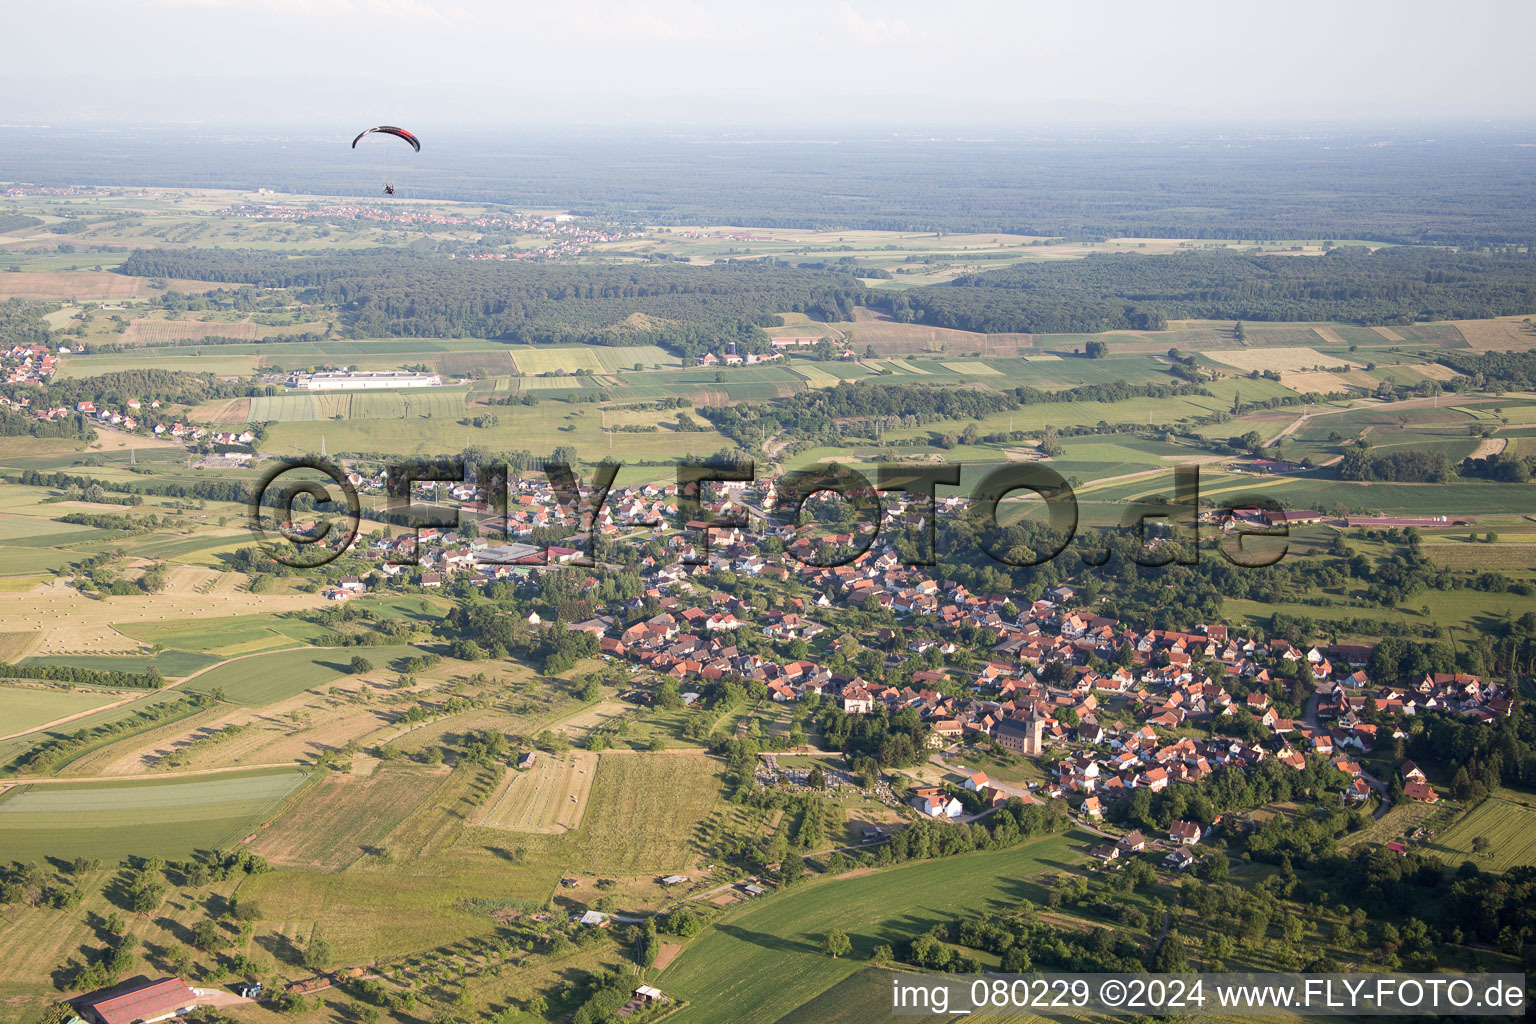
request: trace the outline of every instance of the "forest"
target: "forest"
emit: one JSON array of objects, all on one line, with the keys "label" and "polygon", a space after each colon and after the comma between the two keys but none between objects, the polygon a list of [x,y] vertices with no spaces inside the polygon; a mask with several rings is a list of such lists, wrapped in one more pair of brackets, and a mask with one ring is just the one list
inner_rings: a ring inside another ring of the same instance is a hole
[{"label": "forest", "polygon": [[1170,255],[1101,254],[1074,261],[1034,261],[1001,270],[963,276],[952,283],[896,293],[888,309],[896,319],[977,332],[1084,333],[1118,329],[1157,330],[1167,318],[1266,321],[1335,321],[1368,324],[1398,324],[1427,319],[1481,318],[1530,312],[1536,305],[1536,254],[1463,252],[1433,247],[1384,247],[1373,252],[1359,246],[1335,248],[1320,258],[1248,254],[1222,250],[1189,252]]},{"label": "forest", "polygon": [[1079,260],[1043,260],[958,278],[952,283],[892,292],[872,290],[849,272],[807,269],[764,260],[730,260],[702,267],[663,261],[623,266],[450,260],[424,246],[410,251],[379,249],[291,258],[264,251],[211,249],[135,251],[120,269],[124,275],[182,277],[292,290],[299,301],[335,305],[350,337],[480,337],[527,343],[657,344],[688,358],[732,340],[744,351],[765,351],[768,339],[760,328],[779,324],[778,313],[797,312],[828,323],[852,320],[856,305],[882,309],[899,321],[986,333],[1089,333],[1120,329],[1159,330],[1172,318],[1265,321],[1324,320],[1370,324],[1402,324],[1426,319],[1477,318],[1527,312],[1536,307],[1536,257],[1527,252],[1465,252],[1435,247],[1340,247],[1319,258],[1197,250],[1172,255],[1102,254]]},{"label": "forest", "polygon": [[661,261],[638,266],[468,262],[382,249],[292,259],[259,250],[136,250],[123,265],[121,273],[151,277],[197,277],[208,280],[292,289],[301,301],[337,305],[351,337],[478,337],[525,343],[657,344],[688,357],[733,340],[744,351],[766,351],[769,341],[760,328],[779,324],[778,312],[800,312],[820,321],[851,320],[854,306],[871,302],[874,294],[850,274],[796,269],[760,261],[735,261],[694,268]]},{"label": "forest", "polygon": [[58,308],[57,304],[42,303],[13,298],[0,302],[0,346],[17,345],[43,344],[49,341],[50,333],[47,323],[43,318],[45,314]]}]

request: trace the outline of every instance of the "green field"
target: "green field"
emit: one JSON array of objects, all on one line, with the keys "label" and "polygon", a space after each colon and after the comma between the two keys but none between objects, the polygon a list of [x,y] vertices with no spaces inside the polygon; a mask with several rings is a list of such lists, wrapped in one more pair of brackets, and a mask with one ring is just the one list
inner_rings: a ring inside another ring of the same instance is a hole
[{"label": "green field", "polygon": [[[654,459],[670,461],[687,454],[711,454],[731,444],[727,438],[711,429],[683,433],[665,425],[657,433],[604,433],[604,411],[593,405],[573,405],[545,400],[537,406],[476,406],[461,410],[453,417],[295,422],[275,423],[267,433],[273,450],[319,452],[322,436],[328,452],[362,452],[439,455],[477,443],[493,450],[547,453],[564,444],[575,448],[579,457],[594,460],[609,455],[623,460]],[[496,425],[479,429],[459,422],[466,414],[494,414]],[[654,412],[657,424],[675,419],[675,412]]]},{"label": "green field", "polygon": [[0,845],[7,857],[25,861],[86,856],[114,863],[129,855],[183,858],[197,850],[229,847],[258,827],[271,810],[306,779],[306,773],[295,768],[201,778],[106,783],[98,782],[20,786],[0,801]]},{"label": "green field", "polygon": [[[1438,835],[1429,844],[1431,850],[1457,862],[1469,860],[1486,870],[1503,871],[1521,865],[1536,865],[1536,810],[1530,805],[1531,797],[1518,794],[1519,803],[1504,796],[1492,796],[1480,803],[1451,827]],[[1492,844],[1487,856],[1474,852],[1473,839],[1485,836]]]},{"label": "green field", "polygon": [[152,656],[81,655],[30,657],[23,659],[21,665],[66,666],[101,671],[147,672],[152,667],[165,677],[173,679],[185,676],[219,662],[222,658],[212,654],[179,650],[166,650]]},{"label": "green field", "polygon": [[237,659],[207,671],[186,685],[191,691],[211,694],[216,690],[222,691],[225,699],[234,703],[258,706],[270,704],[332,681],[349,672],[349,661],[359,653],[381,669],[395,659],[421,654],[420,650],[407,646],[355,648],[304,648],[260,654]]},{"label": "green field", "polygon": [[705,818],[722,797],[719,763],[713,758],[697,756],[606,753],[601,756],[583,821],[572,839],[569,869],[609,874],[667,873],[686,869],[690,838],[697,822]]},{"label": "green field", "polygon": [[655,345],[636,346],[514,346],[509,349],[520,375],[531,376],[563,370],[569,375],[584,369],[594,374],[609,373],[632,369],[636,363],[648,366],[680,366],[679,358]]},{"label": "green field", "polygon": [[4,711],[0,718],[7,733],[30,729],[64,717],[93,709],[121,698],[100,692],[39,689],[0,684],[0,708]]},{"label": "green field", "polygon": [[[875,944],[897,944],[951,918],[986,909],[1000,910],[1012,907],[1022,898],[1044,902],[1045,888],[1031,879],[1045,872],[1072,868],[1083,859],[1078,849],[1093,838],[1082,832],[1036,840],[1023,847],[914,863],[863,876],[821,879],[729,914],[691,943],[654,983],[664,991],[690,1001],[673,1020],[680,1022],[774,1022],[859,971]],[[853,956],[833,960],[819,950],[820,939],[831,927],[845,930],[853,941]],[[867,1006],[864,1019],[874,1019],[882,1011]]]},{"label": "green field", "polygon": [[251,614],[210,619],[187,619],[162,622],[139,622],[122,624],[116,627],[123,634],[148,643],[157,643],[164,647],[230,657],[259,650],[310,643],[326,635],[329,631],[324,627],[307,621],[259,614]]}]

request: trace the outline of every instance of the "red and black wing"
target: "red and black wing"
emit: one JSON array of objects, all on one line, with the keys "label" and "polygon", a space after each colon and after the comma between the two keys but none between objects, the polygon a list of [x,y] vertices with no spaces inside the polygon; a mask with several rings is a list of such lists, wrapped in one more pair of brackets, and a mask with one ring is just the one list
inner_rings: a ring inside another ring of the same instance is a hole
[{"label": "red and black wing", "polygon": [[380,133],[394,136],[401,139],[411,145],[416,152],[420,152],[421,146],[419,141],[411,132],[398,127],[385,125],[368,129],[358,134],[352,144],[352,148],[356,148],[359,141],[367,135],[373,133]]}]

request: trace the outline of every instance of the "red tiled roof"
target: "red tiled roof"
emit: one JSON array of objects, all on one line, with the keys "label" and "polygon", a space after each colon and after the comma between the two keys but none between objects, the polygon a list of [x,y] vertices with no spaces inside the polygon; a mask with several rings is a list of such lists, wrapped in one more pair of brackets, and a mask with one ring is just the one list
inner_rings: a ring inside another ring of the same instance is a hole
[{"label": "red tiled roof", "polygon": [[166,978],[157,982],[89,1004],[89,1008],[106,1024],[126,1024],[146,1018],[157,1018],[196,1004],[197,998],[190,988],[178,978]]}]

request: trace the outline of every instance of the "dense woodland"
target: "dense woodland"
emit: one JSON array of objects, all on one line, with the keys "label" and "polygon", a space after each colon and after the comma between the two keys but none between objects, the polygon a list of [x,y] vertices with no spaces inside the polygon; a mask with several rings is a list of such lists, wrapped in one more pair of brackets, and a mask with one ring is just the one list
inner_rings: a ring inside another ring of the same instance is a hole
[{"label": "dense woodland", "polygon": [[1529,312],[1536,308],[1536,257],[1528,253],[1477,253],[1438,248],[1386,247],[1372,252],[1363,247],[1342,247],[1319,258],[1248,254],[1221,250],[1150,256],[1135,254],[1096,255],[1077,261],[1038,261],[956,279],[952,285],[921,288],[895,294],[890,310],[898,319],[979,332],[1077,333],[1117,329],[1158,329],[1166,318],[1265,321],[1321,320],[1378,324],[1405,323],[1423,319],[1480,318]]},{"label": "dense woodland", "polygon": [[291,259],[267,252],[244,250],[136,251],[121,268],[128,275],[159,277],[196,275],[208,280],[293,289],[301,301],[336,304],[351,336],[482,337],[515,342],[593,343],[607,345],[659,344],[690,357],[731,340],[747,351],[766,351],[768,338],[759,328],[778,324],[777,312],[798,311],[820,320],[851,320],[854,305],[868,301],[872,293],[849,274],[794,269],[758,261],[730,262],[693,268],[662,262],[637,267],[455,261],[424,255],[380,249]]},{"label": "dense woodland", "polygon": [[43,318],[44,314],[58,308],[57,304],[42,303],[14,298],[0,302],[0,346],[40,344],[48,342],[50,333],[47,323]]},{"label": "dense woodland", "polygon": [[41,226],[44,222],[38,218],[13,212],[0,211],[0,233],[12,232]]},{"label": "dense woodland", "polygon": [[1346,247],[1317,258],[1201,250],[1169,255],[1098,255],[1079,260],[1041,261],[959,278],[953,283],[893,292],[873,291],[848,272],[791,267],[762,260],[737,260],[697,268],[664,261],[622,266],[448,260],[429,250],[378,249],[292,258],[266,251],[207,249],[135,251],[120,270],[134,276],[193,278],[292,290],[299,301],[335,305],[350,336],[481,337],[528,343],[659,344],[689,358],[731,340],[747,352],[767,349],[762,327],[776,325],[779,312],[798,312],[820,321],[848,321],[859,304],[885,310],[898,320],[985,333],[1048,333],[1162,329],[1169,317],[1261,321],[1315,320],[1395,325],[1425,319],[1490,317],[1536,310],[1536,257],[1524,252],[1461,252],[1444,248]]},{"label": "dense woodland", "polygon": [[1536,387],[1536,352],[1524,351],[1490,352],[1477,354],[1453,351],[1438,354],[1438,361],[1462,374],[1472,377],[1479,386],[1486,382],[1500,384],[1512,389],[1528,389]]}]

